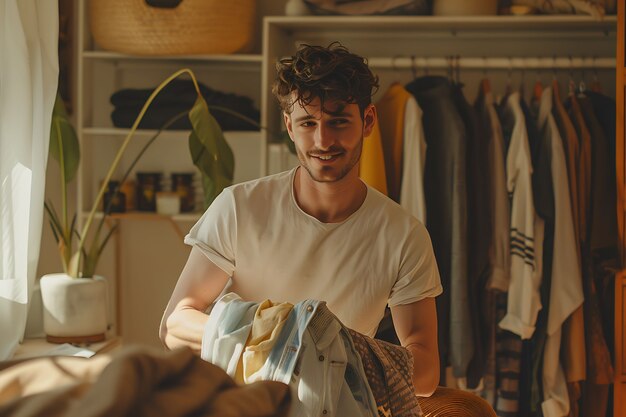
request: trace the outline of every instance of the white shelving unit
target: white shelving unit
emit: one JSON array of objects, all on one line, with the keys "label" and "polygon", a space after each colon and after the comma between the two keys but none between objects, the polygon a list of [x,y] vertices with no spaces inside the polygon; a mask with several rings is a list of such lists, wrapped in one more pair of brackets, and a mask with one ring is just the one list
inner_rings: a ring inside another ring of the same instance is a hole
[{"label": "white shelving unit", "polygon": [[[112,93],[123,88],[153,88],[169,75],[180,68],[190,67],[201,82],[213,89],[226,92],[233,92],[251,97],[258,105],[260,93],[259,85],[261,56],[256,54],[187,57],[142,57],[97,50],[88,33],[88,22],[83,17],[82,22],[83,31],[79,30],[82,48],[78,51],[78,82],[76,103],[79,139],[83,153],[83,162],[78,181],[78,197],[79,211],[87,210],[95,198],[95,194],[110,162],[125,136],[129,133],[130,129],[121,129],[113,126],[109,116],[113,108],[108,101]],[[177,171],[197,172],[191,161],[186,143],[189,132],[168,130],[162,133],[139,162],[136,171],[146,170],[172,172]],[[240,132],[226,132],[226,138],[236,154],[236,182],[258,177],[262,172],[256,156],[260,151],[261,136],[259,132],[244,131]],[[156,130],[139,130],[124,157],[118,175],[122,173],[147,139],[156,134]],[[85,13],[84,7],[80,15]]]},{"label": "white shelving unit", "polygon": [[[251,98],[256,106],[260,108],[262,55],[260,45],[260,25],[251,52],[231,55],[167,56],[138,56],[102,50],[91,37],[88,10],[90,0],[78,0],[76,4],[76,60],[74,110],[75,124],[81,147],[81,164],[77,178],[77,208],[79,225],[86,220],[101,183],[115,154],[131,129],[116,128],[109,117],[113,109],[109,99],[114,92],[124,88],[154,88],[169,75],[182,68],[191,68],[199,81],[217,91],[240,94]],[[201,204],[197,204],[198,212],[167,216],[143,212],[133,212],[110,216],[107,221],[121,226],[105,252],[98,268],[100,273],[108,278],[111,284],[113,320],[116,325],[115,332],[127,336],[127,341],[155,344],[158,320],[190,248],[182,245],[182,238],[191,225],[200,217]],[[227,131],[225,136],[235,155],[235,183],[256,178],[265,173],[264,157],[268,150],[276,170],[290,163],[287,149],[278,144],[267,147],[259,131]],[[198,199],[201,193],[200,176],[189,155],[188,146],[189,131],[169,130],[163,132],[142,157],[134,171],[150,171],[163,172],[165,177],[172,172],[194,172]],[[158,131],[144,129],[136,132],[116,174],[119,178],[142,147]],[[259,0],[257,6],[260,16],[282,10],[285,1]],[[150,287],[152,299],[138,302],[136,297]]]}]

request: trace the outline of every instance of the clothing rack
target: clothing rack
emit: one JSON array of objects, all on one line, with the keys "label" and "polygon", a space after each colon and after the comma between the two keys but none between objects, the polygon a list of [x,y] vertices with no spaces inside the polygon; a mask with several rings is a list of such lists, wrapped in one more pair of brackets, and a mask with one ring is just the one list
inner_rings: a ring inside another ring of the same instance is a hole
[{"label": "clothing rack", "polygon": [[615,58],[585,57],[460,57],[456,56],[440,57],[426,57],[406,56],[402,55],[393,57],[374,57],[368,58],[369,67],[387,69],[415,69],[448,68],[454,65],[464,69],[501,69],[505,70],[526,69],[566,70],[571,69],[615,69],[616,62]]}]

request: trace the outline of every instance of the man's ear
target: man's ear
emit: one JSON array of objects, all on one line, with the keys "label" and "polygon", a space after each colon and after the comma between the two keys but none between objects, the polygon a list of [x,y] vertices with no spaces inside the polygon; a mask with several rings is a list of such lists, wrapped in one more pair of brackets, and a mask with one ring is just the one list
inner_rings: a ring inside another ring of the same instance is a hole
[{"label": "man's ear", "polygon": [[291,121],[291,118],[289,114],[285,112],[283,112],[283,120],[286,127],[291,140],[294,141],[293,132]]},{"label": "man's ear", "polygon": [[363,131],[363,136],[368,137],[371,133],[376,123],[377,119],[377,112],[375,107],[372,103],[364,110],[363,119],[364,126]]}]

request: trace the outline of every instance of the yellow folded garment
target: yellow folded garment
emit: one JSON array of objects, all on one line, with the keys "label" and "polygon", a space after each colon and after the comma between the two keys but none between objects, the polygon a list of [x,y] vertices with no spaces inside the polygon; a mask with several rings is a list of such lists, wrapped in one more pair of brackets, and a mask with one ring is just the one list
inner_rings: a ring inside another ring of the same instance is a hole
[{"label": "yellow folded garment", "polygon": [[242,356],[243,372],[243,382],[248,383],[254,382],[260,379],[260,370],[264,364],[282,329],[287,318],[294,306],[290,303],[286,303],[273,304],[270,300],[266,300],[259,305],[252,326],[251,333]]}]

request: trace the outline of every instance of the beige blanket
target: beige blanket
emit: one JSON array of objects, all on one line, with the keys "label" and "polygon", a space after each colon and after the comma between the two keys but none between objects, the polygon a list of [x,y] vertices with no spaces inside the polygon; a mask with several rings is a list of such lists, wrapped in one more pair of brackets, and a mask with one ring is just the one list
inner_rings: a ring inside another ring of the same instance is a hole
[{"label": "beige blanket", "polygon": [[41,416],[52,417],[156,416],[163,417],[188,416],[254,417],[271,416],[287,416],[290,402],[289,387],[279,382],[262,381],[240,387],[220,368],[202,360],[188,349],[181,349],[170,352],[129,347],[112,356],[104,355],[88,359],[69,357],[53,357],[28,360],[10,367],[0,372],[0,416],[29,417]]}]

